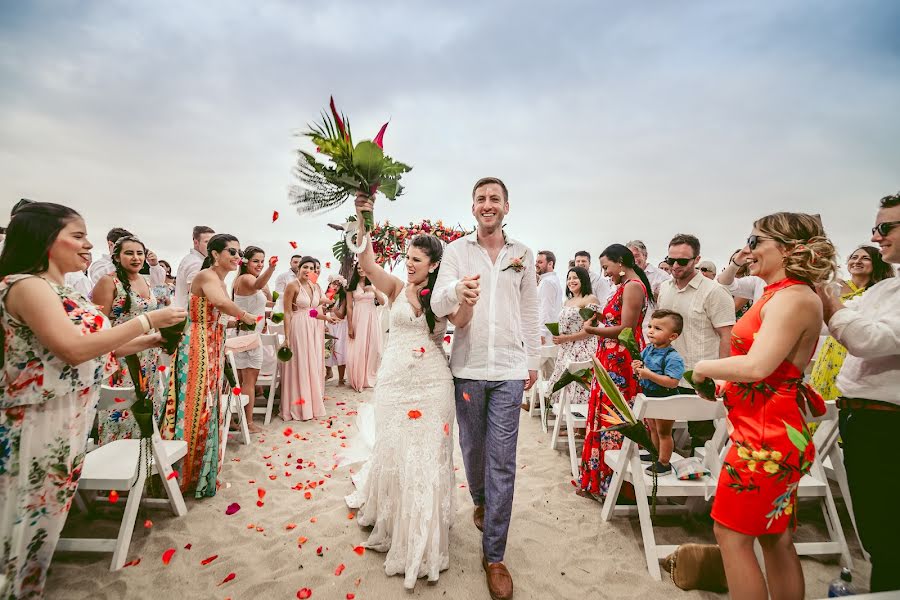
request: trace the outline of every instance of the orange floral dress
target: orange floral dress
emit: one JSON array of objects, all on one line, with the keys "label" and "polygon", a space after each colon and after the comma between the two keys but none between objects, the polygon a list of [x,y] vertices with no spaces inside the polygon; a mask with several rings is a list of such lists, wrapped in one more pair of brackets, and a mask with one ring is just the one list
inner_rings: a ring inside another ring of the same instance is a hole
[{"label": "orange floral dress", "polygon": [[[726,457],[720,475],[711,516],[718,523],[735,531],[752,536],[785,532],[789,523],[796,527],[796,500],[799,481],[810,469],[816,451],[803,413],[808,409],[814,415],[822,415],[826,409],[823,400],[803,379],[803,372],[786,359],[763,381],[744,383],[728,382],[725,387],[725,404],[728,410],[730,437],[733,443]],[[765,304],[779,291],[795,285],[809,285],[800,280],[787,278],[766,287],[763,295],[735,325],[732,334],[732,356],[748,354],[762,323],[760,313]]]}]

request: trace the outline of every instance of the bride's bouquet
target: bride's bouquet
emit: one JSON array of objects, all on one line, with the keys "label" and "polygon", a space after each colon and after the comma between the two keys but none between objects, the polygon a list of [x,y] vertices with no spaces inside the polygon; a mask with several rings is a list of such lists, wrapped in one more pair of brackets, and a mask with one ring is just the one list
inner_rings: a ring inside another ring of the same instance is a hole
[{"label": "bride's bouquet", "polygon": [[[380,192],[392,201],[404,190],[400,184],[401,175],[411,170],[411,166],[395,161],[383,152],[383,139],[388,123],[383,125],[374,140],[364,140],[354,145],[348,118],[338,113],[332,96],[329,103],[330,114],[323,112],[321,123],[309,126],[309,130],[300,134],[311,139],[317,148],[315,154],[300,149],[297,164],[293,171],[301,184],[290,188],[289,196],[300,213],[315,213],[336,208],[360,192],[370,196]],[[375,228],[372,213],[364,213],[366,232]],[[330,162],[319,162],[316,154],[326,157]]]}]

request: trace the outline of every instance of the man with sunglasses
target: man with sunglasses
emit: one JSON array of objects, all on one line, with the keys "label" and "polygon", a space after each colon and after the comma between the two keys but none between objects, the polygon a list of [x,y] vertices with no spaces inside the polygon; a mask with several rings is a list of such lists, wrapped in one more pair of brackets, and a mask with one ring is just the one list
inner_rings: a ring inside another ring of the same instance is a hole
[{"label": "man with sunglasses", "polygon": [[[845,464],[856,521],[862,543],[871,556],[870,592],[900,590],[900,545],[900,520],[897,516],[895,505],[900,494],[900,481],[890,467],[900,425],[900,277],[890,277],[875,284],[862,296],[844,305],[835,290],[820,287],[818,291],[824,307],[823,315],[832,336],[847,348],[848,353],[835,383],[842,394],[837,402],[840,412],[840,428]],[[900,265],[900,193],[882,198],[870,241],[878,244],[884,262]]]},{"label": "man with sunglasses", "polygon": [[[731,330],[735,322],[734,302],[728,292],[720,285],[705,276],[696,269],[700,258],[700,242],[694,235],[678,234],[670,241],[665,262],[672,267],[672,279],[661,283],[657,304],[659,308],[676,312],[682,316],[684,324],[682,334],[672,344],[683,358],[686,369],[691,370],[698,361],[729,357],[731,353]],[[714,426],[712,421],[689,422],[692,448],[704,445],[714,434]],[[693,394],[694,390],[686,380],[682,379],[679,388],[680,393]]]}]

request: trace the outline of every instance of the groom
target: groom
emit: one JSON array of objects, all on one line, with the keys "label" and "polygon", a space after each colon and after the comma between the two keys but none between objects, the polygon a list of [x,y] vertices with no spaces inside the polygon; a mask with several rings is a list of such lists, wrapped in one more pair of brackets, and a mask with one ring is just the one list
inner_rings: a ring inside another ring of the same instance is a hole
[{"label": "groom", "polygon": [[483,533],[483,564],[491,597],[495,600],[507,600],[513,596],[513,581],[503,562],[512,509],[516,464],[516,448],[523,391],[534,385],[539,359],[538,301],[534,258],[530,249],[506,236],[502,228],[504,218],[510,209],[506,185],[498,178],[482,178],[473,187],[472,212],[478,224],[477,231],[449,244],[444,253],[431,305],[437,317],[449,316],[460,303],[475,304],[473,318],[467,326],[456,328],[451,355],[451,368],[455,382],[455,395],[461,447],[470,491],[475,505],[474,522]]}]

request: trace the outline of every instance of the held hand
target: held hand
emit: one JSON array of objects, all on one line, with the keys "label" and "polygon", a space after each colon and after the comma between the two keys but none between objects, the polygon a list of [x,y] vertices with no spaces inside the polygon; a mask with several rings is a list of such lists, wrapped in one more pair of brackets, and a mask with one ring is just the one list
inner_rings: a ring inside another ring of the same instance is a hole
[{"label": "held hand", "polygon": [[186,309],[181,307],[169,307],[147,312],[147,316],[150,320],[152,327],[157,329],[174,325],[186,319],[187,315]]},{"label": "held hand", "polygon": [[535,383],[537,378],[537,370],[529,370],[529,375],[526,381],[525,385],[524,390],[527,391],[531,389]]},{"label": "held hand", "polygon": [[640,360],[633,360],[632,363],[632,369],[634,373],[637,373],[639,369],[643,367],[643,362]]},{"label": "held hand", "polygon": [[[715,393],[711,397],[708,393],[701,391],[702,385],[700,385],[708,379],[708,377],[698,370],[696,365],[692,375],[692,382],[694,385],[695,390],[698,396],[707,400],[716,401]],[[702,362],[697,364],[699,365],[703,362]]]},{"label": "held hand", "polygon": [[240,320],[244,323],[248,325],[255,325],[258,319],[257,315],[250,314],[249,312],[245,312],[242,316]]},{"label": "held hand", "polygon": [[348,327],[348,338],[351,339],[355,339],[355,332],[353,327]]},{"label": "held hand", "polygon": [[649,376],[647,375],[651,372],[649,370],[642,366],[635,369],[635,375],[640,379],[649,380]]},{"label": "held hand", "polygon": [[336,324],[341,320],[337,318],[337,317],[330,313],[326,315],[326,321],[330,324]]},{"label": "held hand", "polygon": [[365,212],[374,212],[374,198],[362,192],[357,192],[355,200],[355,206],[358,213]]},{"label": "held hand", "polygon": [[158,266],[158,259],[156,254],[152,250],[148,250],[146,255],[146,259],[147,263],[151,266]]},{"label": "held hand", "polygon": [[477,302],[480,296],[480,275],[466,276],[457,284],[456,289],[457,298],[460,304],[465,304],[469,306],[474,306]]},{"label": "held hand", "polygon": [[570,342],[568,335],[559,335],[557,336],[552,336],[552,341],[554,345],[559,345]]},{"label": "held hand", "polygon": [[738,252],[733,258],[732,262],[739,267],[745,266],[746,262],[750,257],[750,251],[745,251],[742,247]]},{"label": "held hand", "polygon": [[278,256],[271,256],[269,260],[269,265],[270,267],[274,267],[277,265],[278,261]]}]

